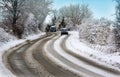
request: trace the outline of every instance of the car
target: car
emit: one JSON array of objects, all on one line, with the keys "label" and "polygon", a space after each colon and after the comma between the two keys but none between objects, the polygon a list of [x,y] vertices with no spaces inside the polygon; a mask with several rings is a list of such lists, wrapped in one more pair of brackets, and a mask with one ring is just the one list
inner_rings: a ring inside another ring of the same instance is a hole
[{"label": "car", "polygon": [[68,32],[67,28],[61,28],[61,35],[68,35]]},{"label": "car", "polygon": [[55,26],[51,26],[50,28],[50,32],[56,32],[56,27]]}]

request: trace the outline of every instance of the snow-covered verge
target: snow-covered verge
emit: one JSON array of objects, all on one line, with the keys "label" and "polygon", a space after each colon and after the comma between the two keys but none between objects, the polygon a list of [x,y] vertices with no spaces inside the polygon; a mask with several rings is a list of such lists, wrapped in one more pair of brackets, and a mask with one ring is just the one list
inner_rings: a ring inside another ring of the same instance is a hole
[{"label": "snow-covered verge", "polygon": [[[6,50],[10,49],[10,48],[15,47],[17,45],[21,44],[22,43],[28,40],[34,40],[41,37],[41,36],[45,35],[45,33],[40,33],[36,35],[32,35],[25,38],[25,39],[21,39],[19,40],[15,38],[14,40],[13,39],[10,39],[10,37],[9,38],[10,40],[8,40],[7,42],[0,43],[1,46],[0,46],[0,69],[2,69],[0,70],[0,77],[16,77],[4,65],[2,60],[2,56],[3,54]],[[5,36],[8,37],[8,36]],[[11,36],[11,37],[13,37]],[[10,36],[10,35],[9,35]]]},{"label": "snow-covered verge", "polygon": [[120,59],[119,61],[120,57],[120,52],[112,53],[105,53],[105,52],[98,49],[99,50],[95,50],[87,45],[86,43],[80,41],[79,36],[79,32],[69,32],[70,34],[70,36],[66,42],[66,44],[67,48],[68,48],[74,51],[74,53],[76,53],[80,55],[82,54],[88,57],[89,59],[90,57],[98,61],[100,61],[104,63],[106,63],[111,66],[111,65],[118,69],[120,69]]},{"label": "snow-covered verge", "polygon": [[0,28],[0,45],[1,47],[4,43],[5,44],[9,41],[11,41],[17,39],[15,36],[13,36],[6,32],[5,31],[3,28]]}]

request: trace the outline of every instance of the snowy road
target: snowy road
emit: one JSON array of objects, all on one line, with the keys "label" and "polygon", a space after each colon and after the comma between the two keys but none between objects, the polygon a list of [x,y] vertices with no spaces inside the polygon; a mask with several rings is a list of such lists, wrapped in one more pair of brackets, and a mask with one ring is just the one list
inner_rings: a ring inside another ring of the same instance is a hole
[{"label": "snowy road", "polygon": [[73,51],[68,48],[67,48],[65,43],[69,36],[71,35],[65,36],[60,36],[60,34],[58,33],[49,33],[48,36],[45,36],[39,39],[33,41],[29,41],[14,48],[9,50],[9,52],[4,54],[4,55],[3,59],[6,66],[10,71],[18,77],[109,77],[120,77],[120,72],[111,68],[107,67],[104,65],[100,65],[100,64],[90,60],[90,59],[87,58],[80,55],[75,54]]}]

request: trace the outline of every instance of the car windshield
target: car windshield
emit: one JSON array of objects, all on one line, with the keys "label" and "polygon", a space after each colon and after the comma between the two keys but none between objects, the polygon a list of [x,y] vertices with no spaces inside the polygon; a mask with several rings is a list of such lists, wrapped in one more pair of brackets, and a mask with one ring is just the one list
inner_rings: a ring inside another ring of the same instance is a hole
[{"label": "car windshield", "polygon": [[51,29],[57,29],[55,27],[51,27]]},{"label": "car windshield", "polygon": [[55,26],[51,26],[50,29],[56,29],[56,27]]},{"label": "car windshield", "polygon": [[67,29],[61,29],[61,31],[67,31]]}]

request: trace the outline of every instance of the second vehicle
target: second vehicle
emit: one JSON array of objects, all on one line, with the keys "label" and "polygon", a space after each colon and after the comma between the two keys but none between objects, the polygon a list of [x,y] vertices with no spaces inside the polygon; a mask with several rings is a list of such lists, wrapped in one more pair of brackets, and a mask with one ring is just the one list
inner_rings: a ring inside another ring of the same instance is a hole
[{"label": "second vehicle", "polygon": [[50,32],[56,32],[56,27],[55,26],[51,26],[50,28]]},{"label": "second vehicle", "polygon": [[68,32],[67,28],[61,28],[61,35],[68,35]]}]

